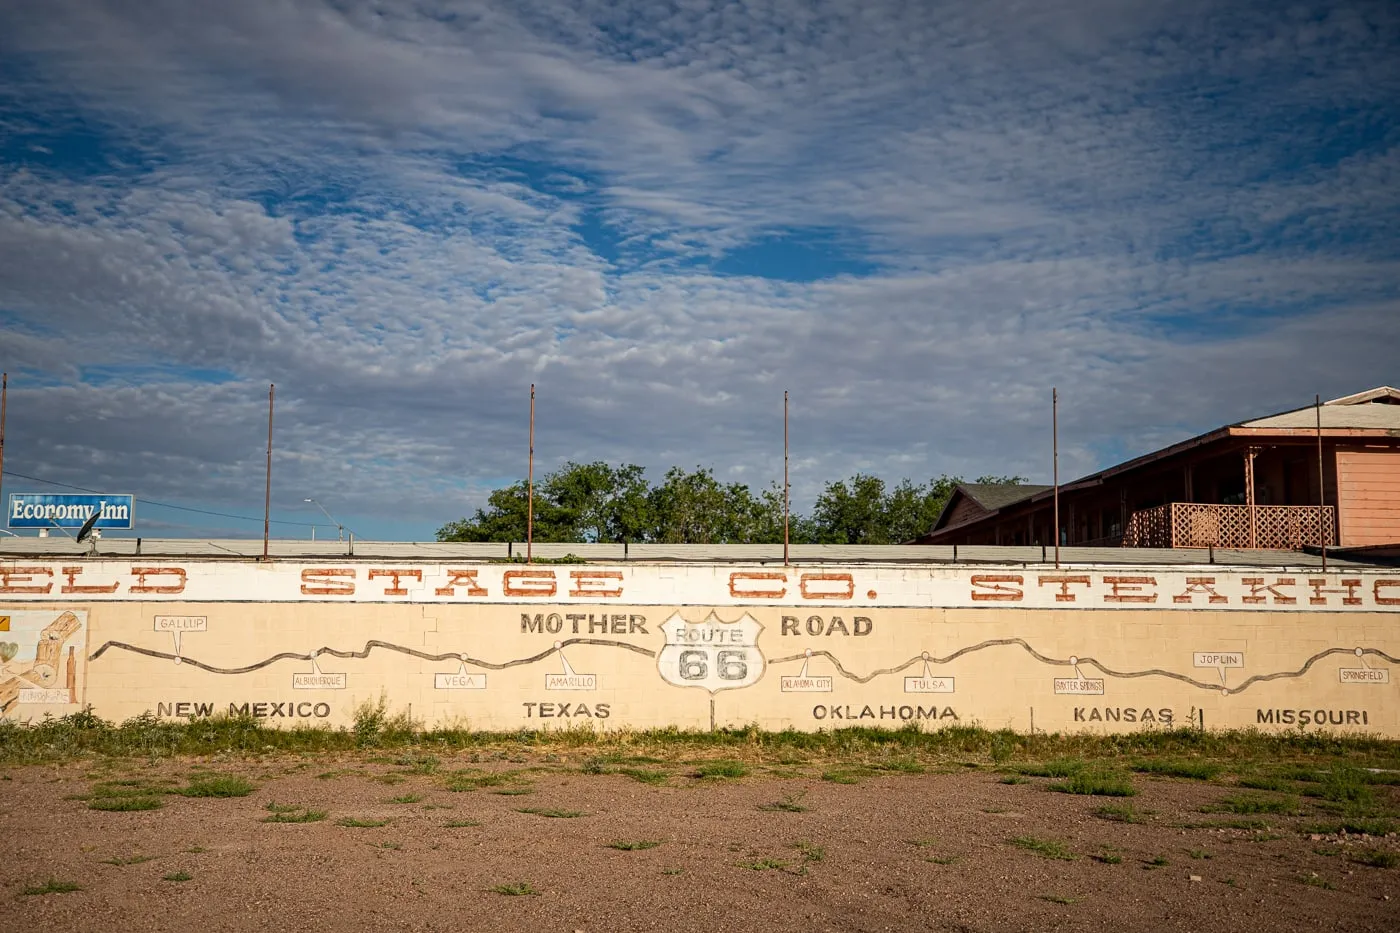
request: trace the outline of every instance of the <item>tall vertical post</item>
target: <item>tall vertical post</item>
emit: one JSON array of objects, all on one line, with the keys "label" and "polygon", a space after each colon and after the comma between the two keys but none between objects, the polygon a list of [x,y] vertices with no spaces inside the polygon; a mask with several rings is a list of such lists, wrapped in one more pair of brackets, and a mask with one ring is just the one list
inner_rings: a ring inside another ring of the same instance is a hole
[{"label": "tall vertical post", "polygon": [[[0,374],[0,487],[3,487],[3,470],[4,448],[8,373]],[[4,499],[0,496],[0,507],[4,507]]]},{"label": "tall vertical post", "polygon": [[1248,522],[1248,546],[1251,550],[1257,547],[1256,496],[1255,483],[1254,462],[1259,448],[1248,447],[1245,454],[1245,487]]},{"label": "tall vertical post", "polygon": [[1327,547],[1326,536],[1327,528],[1325,508],[1325,483],[1323,445],[1321,418],[1320,395],[1315,395],[1316,438],[1319,472],[1318,529],[1323,572],[1327,567]]},{"label": "tall vertical post", "polygon": [[262,557],[264,561],[269,560],[270,512],[271,473],[273,432],[273,415],[275,392],[275,384],[270,384],[269,388],[268,421],[268,434],[266,464],[265,507],[263,553]]},{"label": "tall vertical post", "polygon": [[784,566],[788,565],[789,561],[790,521],[790,490],[789,457],[789,392],[785,389],[784,396],[784,552]]},{"label": "tall vertical post", "polygon": [[1052,439],[1053,461],[1052,469],[1053,477],[1053,527],[1052,532],[1055,542],[1055,567],[1059,570],[1060,564],[1059,488],[1058,479],[1058,429],[1057,422],[1058,400],[1057,388],[1052,387]]},{"label": "tall vertical post", "polygon": [[531,383],[530,392],[529,449],[528,458],[527,493],[527,564],[532,563],[533,515],[533,464],[534,442],[535,404],[535,385]]}]

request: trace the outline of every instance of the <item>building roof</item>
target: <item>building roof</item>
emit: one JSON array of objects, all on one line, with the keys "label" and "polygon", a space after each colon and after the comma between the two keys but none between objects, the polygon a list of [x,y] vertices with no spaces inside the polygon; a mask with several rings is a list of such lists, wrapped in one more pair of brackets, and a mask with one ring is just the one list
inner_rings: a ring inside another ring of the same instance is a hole
[{"label": "building roof", "polygon": [[1350,405],[1364,403],[1400,404],[1400,389],[1389,386],[1382,386],[1329,401],[1325,405]]},{"label": "building roof", "polygon": [[959,483],[954,487],[989,512],[1030,497],[1036,494],[1054,488],[1048,485],[1022,484],[1018,485],[1008,484]]},{"label": "building roof", "polygon": [[[1296,436],[1300,431],[1315,431],[1320,411],[1323,433],[1330,435],[1376,434],[1395,436],[1400,433],[1400,388],[1381,386],[1324,402],[1320,407],[1313,405],[1227,425],[1064,483],[1059,487],[1062,494],[1100,484],[1111,478],[1195,448],[1234,436],[1254,436],[1276,432],[1281,436]],[[1050,500],[1053,486],[1001,487],[1022,493],[995,506],[984,504],[976,496],[968,495],[991,513],[1026,502]],[[914,543],[924,542],[935,533],[946,530],[940,525],[957,497],[956,492],[929,532]],[[970,521],[958,523],[960,527],[984,520],[988,516],[980,516]],[[978,484],[959,484],[960,489]]]},{"label": "building roof", "polygon": [[[137,557],[153,560],[256,562],[264,552],[261,539],[168,539],[107,537],[95,542],[78,543],[66,537],[26,537],[0,537],[0,560],[113,560]],[[501,562],[523,558],[524,543],[377,542],[360,540],[348,542],[272,539],[268,553],[273,561],[388,560],[419,562]],[[790,556],[792,564],[970,564],[1038,566],[1053,562],[1053,548],[1030,546],[792,545]],[[554,560],[570,555],[590,563],[722,563],[783,565],[783,545],[619,544],[534,544],[533,553],[537,559]],[[1207,555],[1199,550],[1062,546],[1061,564],[1077,566],[1114,565],[1140,567],[1169,566],[1207,566]],[[1288,569],[1321,567],[1321,557],[1310,553],[1216,549],[1214,565]],[[1373,567],[1363,554],[1345,561],[1329,552],[1328,567]]]},{"label": "building roof", "polygon": [[1324,430],[1366,429],[1400,430],[1400,404],[1384,403],[1379,399],[1373,399],[1366,402],[1350,402],[1343,404],[1330,402],[1318,407],[1312,406],[1241,423],[1237,427],[1250,428],[1295,428],[1316,429],[1319,417]]}]

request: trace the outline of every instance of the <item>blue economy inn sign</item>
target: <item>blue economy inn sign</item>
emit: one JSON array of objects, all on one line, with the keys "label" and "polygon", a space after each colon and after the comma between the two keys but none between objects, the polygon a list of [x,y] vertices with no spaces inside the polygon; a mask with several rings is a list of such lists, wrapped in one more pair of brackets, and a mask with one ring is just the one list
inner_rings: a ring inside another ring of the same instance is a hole
[{"label": "blue economy inn sign", "polygon": [[91,495],[11,493],[6,512],[8,528],[80,528],[93,514],[100,514],[94,526],[99,529],[129,529],[133,528],[134,500],[133,495]]}]

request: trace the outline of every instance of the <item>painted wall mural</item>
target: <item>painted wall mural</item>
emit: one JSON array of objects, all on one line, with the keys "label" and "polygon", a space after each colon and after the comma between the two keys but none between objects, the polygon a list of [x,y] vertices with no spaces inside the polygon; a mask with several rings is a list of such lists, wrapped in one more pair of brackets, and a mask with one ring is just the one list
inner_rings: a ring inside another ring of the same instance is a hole
[{"label": "painted wall mural", "polygon": [[117,720],[149,711],[172,719],[241,711],[281,724],[349,723],[357,706],[383,698],[425,723],[495,729],[744,725],[783,728],[972,724],[1028,730],[1121,730],[1172,726],[1330,729],[1400,736],[1400,697],[1390,669],[1400,662],[1400,573],[1178,568],[1038,568],[871,565],[805,568],[681,564],[569,567],[386,565],[366,561],[338,567],[235,561],[143,563],[71,562],[0,569],[0,599],[18,600],[5,614],[22,638],[0,633],[4,716],[27,718],[91,703],[98,715]]},{"label": "painted wall mural", "polygon": [[78,708],[82,698],[82,681],[86,663],[86,610],[0,608],[0,714],[13,715],[58,709],[65,713]]}]

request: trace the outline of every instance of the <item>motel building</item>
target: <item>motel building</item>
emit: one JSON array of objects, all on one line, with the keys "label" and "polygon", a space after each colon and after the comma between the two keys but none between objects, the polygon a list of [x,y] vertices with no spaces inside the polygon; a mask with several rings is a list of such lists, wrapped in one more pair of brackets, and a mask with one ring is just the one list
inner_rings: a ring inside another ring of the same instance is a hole
[{"label": "motel building", "polygon": [[[1296,550],[1319,547],[1400,551],[1400,390],[1385,386],[1310,406],[1227,425],[1064,484],[1059,489],[1060,544],[1073,546],[1153,548],[1210,548]],[[1053,545],[1053,490],[1047,486],[990,486],[961,483],[930,531],[916,543],[946,545]]]}]

